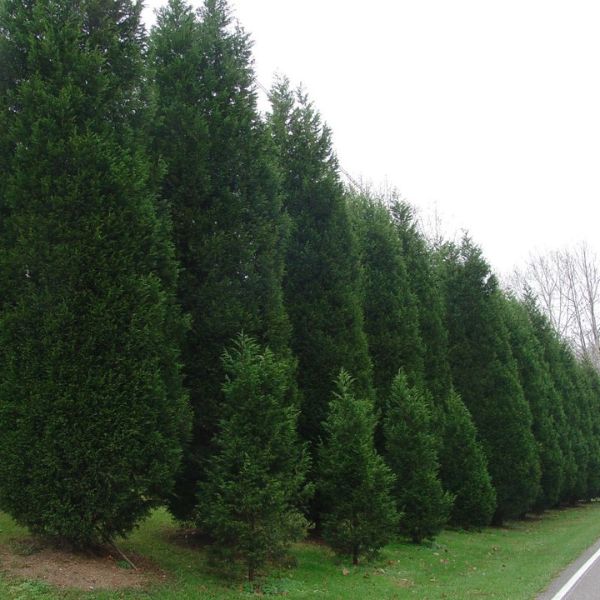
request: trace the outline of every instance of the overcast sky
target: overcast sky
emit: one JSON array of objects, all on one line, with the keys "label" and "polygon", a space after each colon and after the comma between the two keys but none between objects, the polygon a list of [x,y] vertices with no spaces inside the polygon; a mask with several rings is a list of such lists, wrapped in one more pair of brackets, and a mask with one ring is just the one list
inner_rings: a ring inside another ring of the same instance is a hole
[{"label": "overcast sky", "polygon": [[[587,240],[597,251],[600,247],[598,228],[600,201],[600,1],[469,0],[343,0],[231,0],[233,11],[253,39],[257,79],[269,88],[274,71],[287,75],[294,83],[302,83],[334,132],[334,142],[342,167],[356,178],[396,187],[405,199],[428,212],[435,207],[449,229],[467,228],[497,271],[506,272],[526,258],[530,251],[543,251]],[[147,14],[163,1],[149,0]]]}]

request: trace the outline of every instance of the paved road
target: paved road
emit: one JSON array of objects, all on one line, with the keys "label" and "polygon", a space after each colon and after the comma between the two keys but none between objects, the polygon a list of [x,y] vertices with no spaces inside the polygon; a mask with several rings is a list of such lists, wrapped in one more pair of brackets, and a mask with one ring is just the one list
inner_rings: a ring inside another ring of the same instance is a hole
[{"label": "paved road", "polygon": [[562,573],[542,594],[538,596],[537,600],[600,600],[600,541],[590,548]]}]

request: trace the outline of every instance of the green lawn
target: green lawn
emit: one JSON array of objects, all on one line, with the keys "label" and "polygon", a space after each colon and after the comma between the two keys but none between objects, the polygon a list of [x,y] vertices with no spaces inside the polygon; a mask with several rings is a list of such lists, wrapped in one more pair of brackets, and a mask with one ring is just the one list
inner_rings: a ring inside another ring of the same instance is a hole
[{"label": "green lawn", "polygon": [[[372,600],[412,598],[421,600],[436,599],[502,598],[511,600],[531,599],[565,566],[600,537],[600,502],[574,509],[548,512],[543,518],[513,523],[502,529],[491,528],[479,533],[447,531],[432,545],[415,546],[409,543],[399,543],[388,546],[377,561],[353,569],[348,561],[339,562],[325,547],[312,543],[298,544],[293,551],[299,565],[272,572],[263,582],[263,595],[295,599],[314,598]],[[167,583],[152,587],[143,592],[66,592],[55,590],[43,583],[0,579],[0,597],[13,600],[100,599],[157,599],[172,600],[249,598],[254,596],[242,579],[229,574],[215,572],[207,563],[203,552],[169,541],[176,528],[165,511],[158,511],[127,540],[121,542],[122,551],[143,555],[155,561],[169,574]],[[0,544],[25,533],[13,524],[8,517],[0,514]]]}]

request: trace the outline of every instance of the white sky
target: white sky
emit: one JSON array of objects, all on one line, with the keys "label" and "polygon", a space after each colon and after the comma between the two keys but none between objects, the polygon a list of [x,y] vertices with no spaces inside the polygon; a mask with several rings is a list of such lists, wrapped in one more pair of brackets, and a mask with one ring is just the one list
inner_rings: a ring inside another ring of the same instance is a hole
[{"label": "white sky", "polygon": [[[326,0],[230,0],[235,14],[254,40],[255,67],[259,81],[269,88],[274,71],[287,75],[295,83],[302,83],[332,129],[341,166],[355,177],[397,187],[404,198],[426,211],[435,207],[449,229],[467,228],[497,271],[504,272],[521,262],[530,251],[543,251],[586,240],[599,251],[600,176],[600,2],[589,0]],[[148,14],[163,1],[148,0]]]}]

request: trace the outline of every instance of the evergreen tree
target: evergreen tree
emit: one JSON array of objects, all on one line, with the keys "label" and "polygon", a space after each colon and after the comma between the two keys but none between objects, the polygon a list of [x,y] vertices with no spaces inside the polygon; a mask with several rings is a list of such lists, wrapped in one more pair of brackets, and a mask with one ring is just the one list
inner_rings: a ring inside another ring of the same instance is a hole
[{"label": "evergreen tree", "polygon": [[355,375],[358,392],[361,396],[372,397],[371,369],[360,302],[360,284],[357,251],[338,173],[337,161],[333,153],[330,130],[321,123],[320,117],[302,93],[292,93],[286,80],[276,83],[271,95],[272,109],[270,128],[277,147],[283,180],[286,208],[293,223],[287,252],[284,291],[286,306],[292,326],[292,348],[299,362],[299,387],[304,399],[301,417],[301,431],[305,439],[315,444],[320,437],[332,388],[332,382],[341,366]]},{"label": "evergreen tree", "polygon": [[539,492],[540,471],[537,447],[531,430],[532,420],[530,409],[524,398],[510,344],[508,332],[502,317],[499,291],[496,280],[478,249],[466,236],[460,246],[449,245],[444,249],[447,308],[447,319],[450,343],[449,357],[455,386],[472,415],[488,460],[488,467],[497,495],[497,508],[493,519],[498,524],[507,518],[518,517],[531,508]]},{"label": "evergreen tree", "polygon": [[445,304],[440,273],[439,257],[435,249],[430,247],[419,229],[414,209],[407,203],[392,199],[391,212],[398,235],[401,241],[411,288],[417,299],[420,333],[424,347],[424,364],[425,382],[433,398],[434,428],[439,439],[440,475],[444,488],[456,497],[450,517],[453,523],[465,527],[486,525],[489,521],[489,511],[495,507],[495,492],[489,488],[489,474],[487,470],[487,461],[476,438],[476,430],[472,417],[459,395],[453,391],[448,350],[448,334],[445,321]]},{"label": "evergreen tree", "polygon": [[166,165],[163,193],[172,211],[177,255],[182,265],[178,297],[184,309],[192,317],[192,328],[183,352],[185,381],[189,389],[195,416],[192,442],[170,508],[177,517],[189,518],[196,501],[197,480],[202,476],[204,460],[211,455],[211,440],[216,430],[222,401],[223,370],[219,358],[223,347],[242,329],[278,354],[288,355],[289,325],[284,309],[281,283],[287,222],[283,210],[273,145],[257,110],[250,40],[233,20],[225,0],[206,0],[198,18],[183,0],[172,0],[159,13],[156,27],[152,32],[150,54],[156,80],[157,124],[155,135],[156,155]]},{"label": "evergreen tree", "polygon": [[358,564],[359,556],[372,554],[388,542],[397,521],[397,515],[391,493],[394,477],[382,459],[376,452],[373,438],[375,423],[371,400],[356,398],[352,389],[353,381],[349,374],[342,369],[336,381],[337,389],[330,404],[329,414],[323,427],[325,438],[319,449],[318,478],[318,490],[322,498],[323,514],[323,536],[336,552],[352,556],[353,564]]},{"label": "evergreen tree", "polygon": [[392,382],[400,367],[412,384],[423,383],[423,347],[419,330],[419,318],[416,299],[410,287],[408,276],[404,262],[402,245],[387,209],[381,202],[366,194],[349,194],[350,212],[359,247],[362,277],[362,297],[364,317],[364,325],[373,366],[373,379],[381,409],[389,393]]},{"label": "evergreen tree", "polygon": [[403,254],[411,290],[417,301],[420,334],[424,348],[423,362],[426,385],[433,397],[435,406],[442,407],[452,392],[452,381],[448,353],[448,334],[445,322],[445,306],[444,295],[438,272],[436,253],[429,248],[425,239],[419,230],[414,208],[408,204],[393,198],[390,205],[393,220],[403,248]]},{"label": "evergreen tree", "polygon": [[173,301],[177,272],[168,223],[158,214],[150,177],[150,165],[134,129],[147,112],[141,98],[143,77],[142,48],[144,33],[140,21],[140,5],[129,0],[65,2],[5,0],[0,6],[0,81],[3,128],[0,134],[2,180],[0,201],[4,232],[0,243],[0,507],[34,532],[58,537],[80,546],[106,541],[130,531],[171,488],[189,418],[179,376],[179,341],[185,324]]},{"label": "evergreen tree", "polygon": [[537,340],[543,352],[543,358],[548,366],[549,382],[548,392],[550,396],[548,404],[551,418],[555,428],[562,456],[562,482],[559,497],[560,502],[573,502],[575,498],[575,492],[578,467],[574,450],[573,429],[567,418],[564,395],[573,393],[564,367],[562,347],[563,343],[545,315],[539,310],[533,297],[529,295],[525,298],[524,305]]},{"label": "evergreen tree", "polygon": [[558,435],[549,404],[554,395],[550,388],[553,384],[548,366],[543,356],[543,351],[536,337],[525,307],[513,298],[505,301],[504,316],[509,331],[512,353],[515,358],[525,399],[528,403],[532,414],[532,431],[537,443],[540,457],[541,477],[540,495],[536,501],[536,509],[541,510],[555,506],[559,500],[563,477],[563,465],[564,461],[558,439]]},{"label": "evergreen tree", "polygon": [[447,522],[452,507],[453,497],[444,491],[438,476],[439,466],[436,441],[432,430],[430,408],[429,402],[421,388],[409,386],[405,375],[401,370],[393,381],[385,416],[384,429],[387,462],[396,477],[394,493],[400,515],[400,531],[418,544],[425,539],[432,539],[441,531]]},{"label": "evergreen tree", "polygon": [[579,365],[571,349],[564,343],[560,347],[561,359],[571,393],[564,393],[563,401],[577,469],[571,500],[572,504],[578,500],[585,500],[589,499],[588,493],[589,487],[591,463],[592,459],[591,452],[591,423],[585,384],[580,374]]},{"label": "evergreen tree", "polygon": [[589,434],[590,457],[588,488],[587,499],[596,498],[600,495],[600,375],[594,365],[585,360],[580,364],[579,371],[579,375],[585,388],[588,400],[587,407],[589,414],[590,426]]},{"label": "evergreen tree", "polygon": [[279,359],[269,350],[262,350],[252,339],[241,335],[232,349],[224,354],[223,361],[227,379],[224,385],[225,400],[218,432],[215,439],[216,453],[210,458],[206,482],[200,485],[198,522],[214,539],[213,550],[232,559],[240,555],[246,564],[249,580],[253,580],[257,570],[264,566],[267,559],[280,557],[289,544],[304,533],[307,523],[296,507],[311,490],[305,483],[308,456],[299,443],[296,430],[297,410],[289,404],[289,390],[293,383],[293,365],[290,360]]},{"label": "evergreen tree", "polygon": [[485,526],[490,523],[496,508],[496,496],[487,467],[487,461],[482,447],[477,438],[477,433],[469,411],[456,393],[451,393],[447,403],[446,425],[443,450],[440,456],[441,472],[446,476],[443,480],[444,486],[455,498],[449,520],[454,525],[467,528]]}]

